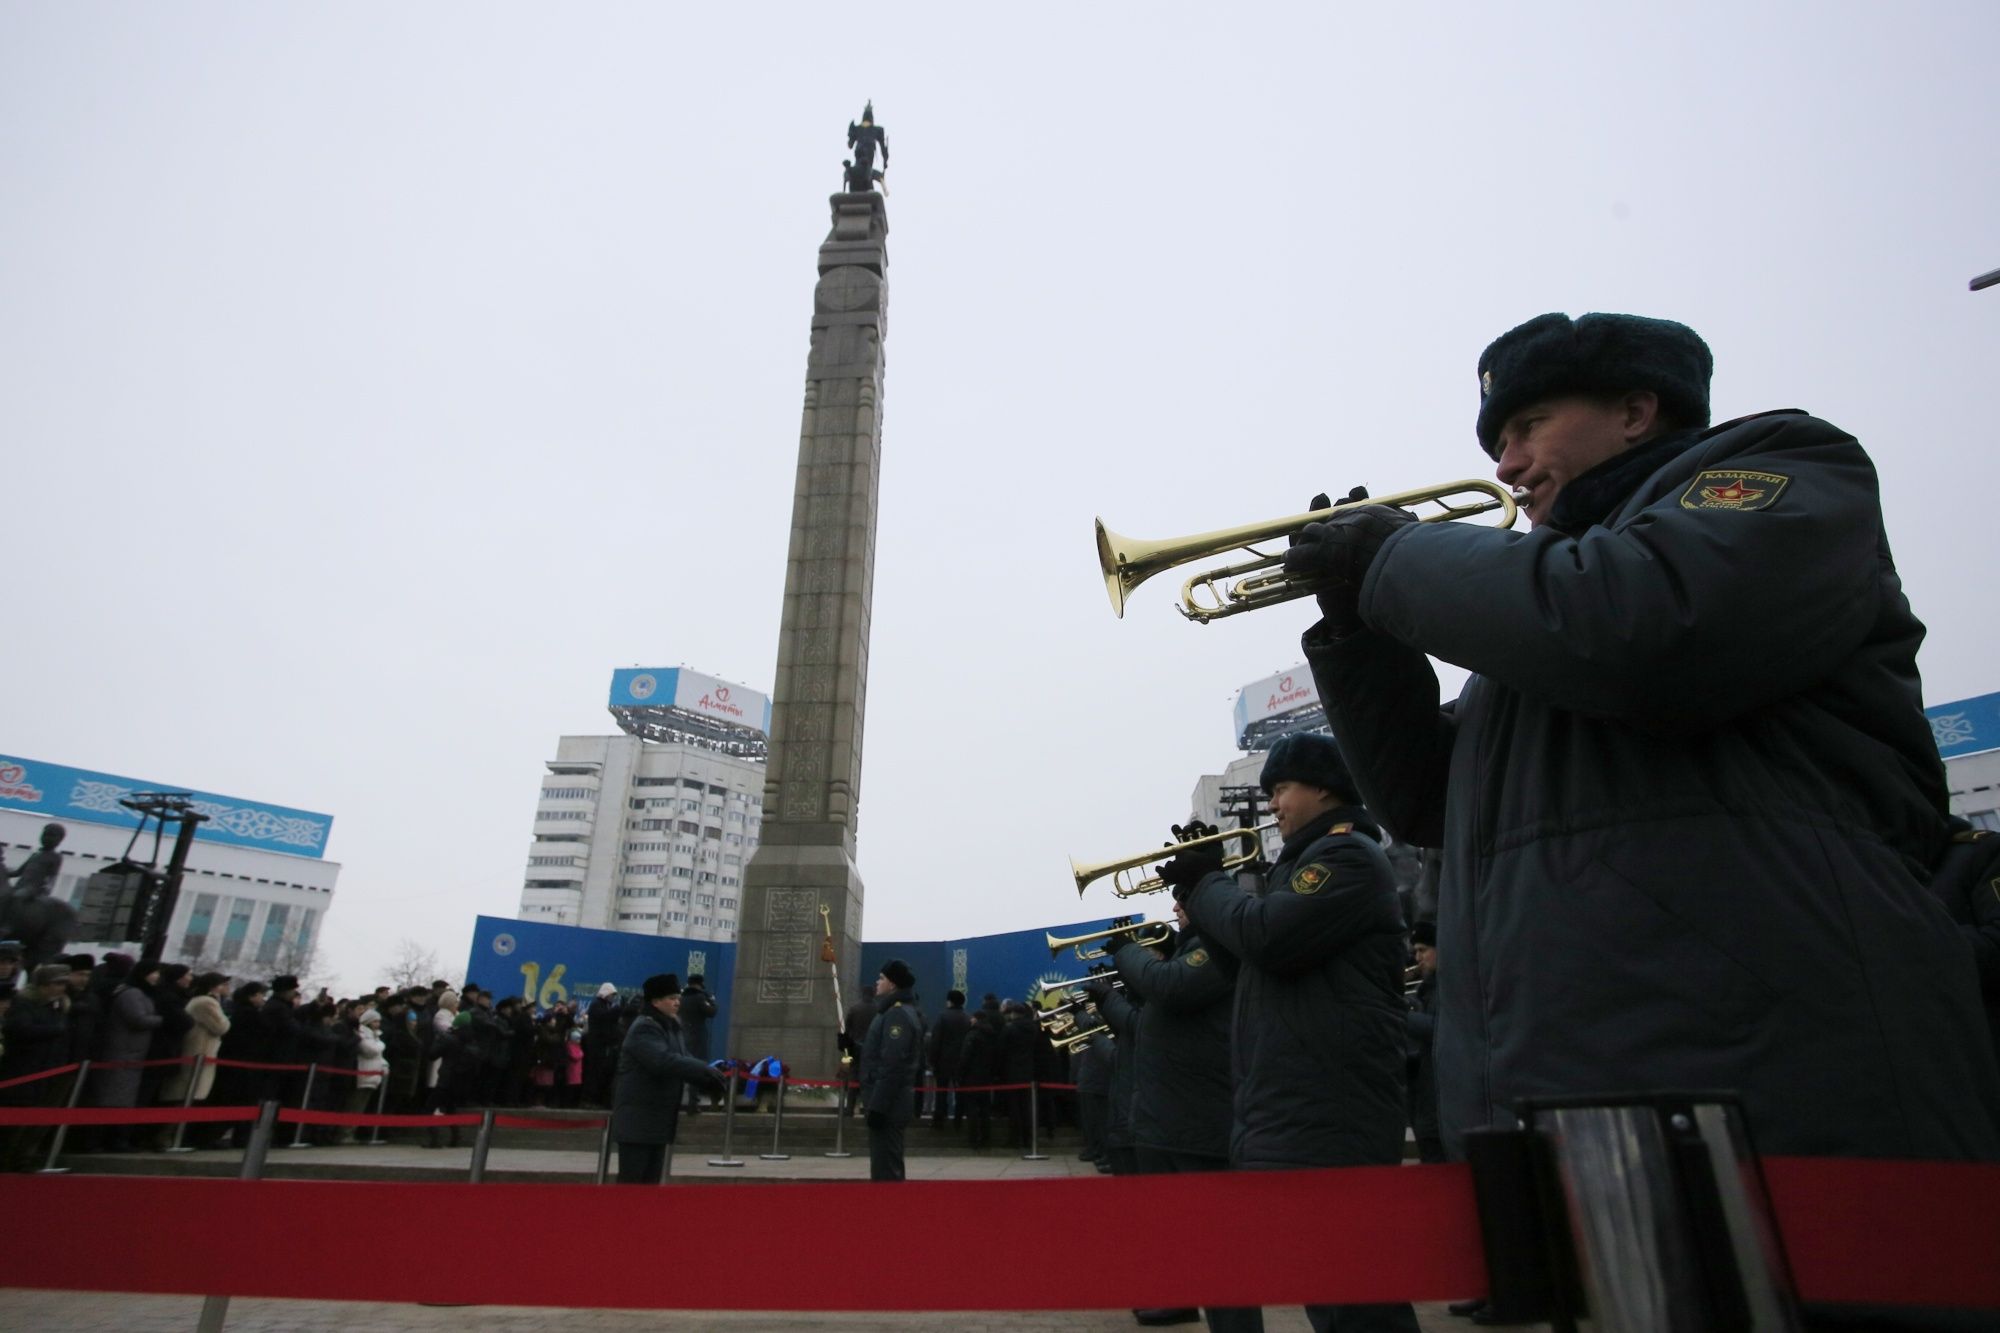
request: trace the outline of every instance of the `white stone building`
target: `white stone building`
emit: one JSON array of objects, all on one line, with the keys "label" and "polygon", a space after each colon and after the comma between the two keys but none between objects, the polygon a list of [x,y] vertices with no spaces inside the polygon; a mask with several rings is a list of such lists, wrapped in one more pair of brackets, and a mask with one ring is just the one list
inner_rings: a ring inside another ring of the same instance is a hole
[{"label": "white stone building", "polygon": [[[307,967],[341,867],[322,857],[332,816],[195,791],[194,808],[210,818],[199,825],[165,942],[164,961],[212,966],[249,979]],[[131,846],[133,860],[154,860],[154,825],[134,844],[137,817],[116,802],[137,791],[187,791],[180,788],[0,754],[0,854],[13,870],[38,846],[42,827],[52,821],[66,827],[63,864],[53,895],[78,904],[86,878],[120,860]],[[117,940],[71,940],[71,951],[137,950],[137,945]],[[157,850],[157,864],[164,870],[172,851],[174,829],[169,827]]]},{"label": "white stone building", "polygon": [[757,847],[761,829],[769,707],[764,695],[680,668],[621,670],[614,675],[611,709],[625,735],[562,736],[541,784],[519,912],[522,920],[727,942],[735,940],[745,868]]}]

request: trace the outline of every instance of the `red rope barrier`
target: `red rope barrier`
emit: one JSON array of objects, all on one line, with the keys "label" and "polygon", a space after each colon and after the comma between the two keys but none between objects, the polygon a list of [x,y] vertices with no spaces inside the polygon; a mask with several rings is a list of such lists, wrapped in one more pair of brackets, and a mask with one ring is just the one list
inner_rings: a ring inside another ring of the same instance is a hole
[{"label": "red rope barrier", "polygon": [[257,1108],[228,1106],[214,1107],[164,1107],[83,1107],[71,1109],[49,1108],[0,1108],[0,1125],[35,1125],[170,1124],[180,1123],[252,1121],[257,1118]]},{"label": "red rope barrier", "polygon": [[37,1081],[49,1079],[73,1072],[81,1068],[80,1064],[72,1063],[36,1073],[21,1076],[0,1082],[0,1089],[18,1086]]},{"label": "red rope barrier", "polygon": [[445,1115],[380,1115],[280,1108],[277,1119],[280,1123],[356,1127],[433,1127],[478,1126],[482,1120],[481,1115],[464,1113]]},{"label": "red rope barrier", "polygon": [[598,1118],[572,1120],[551,1118],[508,1115],[495,1115],[494,1122],[496,1127],[513,1129],[559,1131],[588,1130],[602,1132],[604,1119]]}]

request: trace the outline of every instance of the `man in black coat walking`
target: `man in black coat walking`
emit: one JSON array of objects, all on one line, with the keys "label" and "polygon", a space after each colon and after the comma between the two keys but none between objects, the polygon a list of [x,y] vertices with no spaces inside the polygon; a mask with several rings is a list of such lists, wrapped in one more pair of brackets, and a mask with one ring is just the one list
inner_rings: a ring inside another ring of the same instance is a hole
[{"label": "man in black coat walking", "polygon": [[685,1087],[692,1085],[719,1096],[724,1082],[714,1071],[687,1051],[678,1015],[682,991],[677,976],[669,973],[646,978],[642,988],[643,1007],[628,1029],[620,1049],[611,1131],[619,1152],[618,1184],[657,1184],[664,1180]]},{"label": "man in black coat walking", "polygon": [[959,1081],[964,1046],[971,1027],[971,1018],[964,1008],[966,997],[962,991],[952,989],[946,993],[946,1007],[931,1030],[927,1055],[936,1090],[931,1123],[935,1129],[944,1129],[948,1117],[955,1126],[963,1120],[963,1109],[958,1103],[956,1088]]},{"label": "man in black coat walking", "polygon": [[[718,1002],[705,986],[705,974],[691,973],[683,990],[679,1015],[689,1053],[705,1064],[711,1059],[709,1025],[719,1010]],[[689,1087],[688,1114],[697,1114],[703,1101],[698,1088]]]}]

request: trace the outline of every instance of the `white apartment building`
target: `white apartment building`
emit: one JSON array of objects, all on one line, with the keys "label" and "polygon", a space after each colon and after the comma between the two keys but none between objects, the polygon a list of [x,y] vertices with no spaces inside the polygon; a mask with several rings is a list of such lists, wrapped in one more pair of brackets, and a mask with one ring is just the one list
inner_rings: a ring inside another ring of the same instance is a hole
[{"label": "white apartment building", "polygon": [[640,669],[614,673],[611,709],[625,735],[562,736],[541,783],[519,912],[523,920],[728,942],[736,938],[744,871],[757,847],[761,830],[769,704],[764,695],[680,668]]},{"label": "white apartment building", "polygon": [[[332,816],[193,791],[194,809],[210,817],[198,827],[166,939],[164,961],[216,968],[245,978],[306,969],[342,867],[322,858]],[[80,903],[83,881],[121,859],[130,847],[137,862],[154,860],[154,825],[133,844],[138,818],[117,801],[140,791],[187,791],[180,788],[0,754],[0,856],[15,869],[38,846],[42,827],[51,822],[64,825],[63,865],[51,892],[74,905]],[[136,950],[136,946],[117,940],[72,940],[72,951]],[[175,828],[169,827],[157,850],[157,864],[163,870],[171,853]]]}]

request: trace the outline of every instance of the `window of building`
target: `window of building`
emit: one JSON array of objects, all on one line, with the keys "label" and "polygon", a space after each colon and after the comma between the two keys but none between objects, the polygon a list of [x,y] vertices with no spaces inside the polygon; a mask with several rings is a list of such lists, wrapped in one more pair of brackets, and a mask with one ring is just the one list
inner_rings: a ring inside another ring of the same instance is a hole
[{"label": "window of building", "polygon": [[691,867],[676,866],[671,869],[672,876],[678,878],[690,878],[693,872]]},{"label": "window of building", "polygon": [[182,944],[182,953],[189,957],[199,957],[206,953],[213,916],[219,903],[219,894],[197,894]]},{"label": "window of building", "polygon": [[685,923],[687,919],[687,913],[678,911],[673,911],[666,914],[668,919],[675,922]]},{"label": "window of building", "polygon": [[593,789],[585,787],[544,787],[541,794],[543,799],[591,799],[596,794]]},{"label": "window of building", "polygon": [[683,798],[680,802],[681,809],[686,812],[699,812],[701,804],[698,800]]},{"label": "window of building", "polygon": [[699,822],[685,820],[678,820],[677,825],[679,831],[688,834],[698,834],[702,831]]},{"label": "window of building", "polygon": [[531,856],[529,864],[533,866],[548,866],[559,867],[574,866],[579,863],[579,858],[573,854],[560,855]]},{"label": "window of building", "polygon": [[660,787],[672,785],[677,781],[673,778],[663,777],[637,777],[633,785],[637,787]]},{"label": "window of building", "polygon": [[284,904],[271,904],[267,910],[262,933],[256,953],[256,963],[269,964],[275,962],[282,943],[290,908]]},{"label": "window of building", "polygon": [[312,950],[315,927],[318,913],[316,909],[302,909],[299,924],[296,941],[296,950],[300,957],[308,956]]},{"label": "window of building", "polygon": [[670,828],[672,821],[661,819],[643,819],[634,822],[632,828],[643,831],[663,831]]},{"label": "window of building", "polygon": [[721,908],[733,912],[738,906],[737,899],[730,897],[724,897],[719,900]]},{"label": "window of building", "polygon": [[689,891],[685,889],[677,889],[671,891],[669,896],[675,901],[683,903],[688,902],[690,895]]},{"label": "window of building", "polygon": [[240,955],[247,936],[252,913],[255,905],[254,900],[237,898],[232,900],[230,916],[226,925],[219,959],[225,962],[234,961]]},{"label": "window of building", "polygon": [[538,811],[536,817],[538,821],[581,821],[589,818],[589,812],[581,810],[557,810],[553,811]]},{"label": "window of building", "polygon": [[663,863],[636,864],[627,866],[627,873],[635,875],[659,875],[667,873],[667,866]]},{"label": "window of building", "polygon": [[2000,831],[2000,810],[1969,813],[1966,818],[1975,828],[1987,830]]}]

